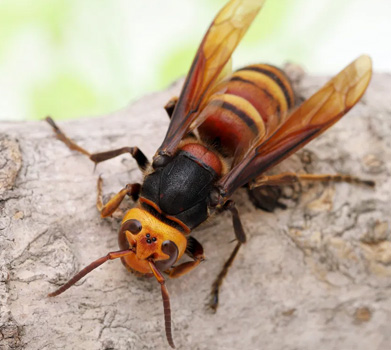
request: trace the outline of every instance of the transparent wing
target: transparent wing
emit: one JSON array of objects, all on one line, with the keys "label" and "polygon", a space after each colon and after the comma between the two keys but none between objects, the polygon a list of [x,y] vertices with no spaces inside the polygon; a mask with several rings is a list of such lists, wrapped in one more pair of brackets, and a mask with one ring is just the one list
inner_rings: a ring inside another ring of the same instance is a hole
[{"label": "transparent wing", "polygon": [[218,183],[223,197],[229,197],[239,187],[244,185],[301,148],[311,140],[326,130],[336,122],[358,102],[368,86],[372,73],[371,59],[364,54],[350,64],[292,113],[278,129],[269,137],[254,145],[242,160],[236,165]]},{"label": "transparent wing", "polygon": [[188,131],[191,124],[195,120],[202,105],[210,94],[211,89],[220,78],[223,70],[227,65],[233,52],[237,46],[263,4],[265,0],[231,0],[217,15],[205,35],[198,50],[186,79],[178,101],[172,116],[170,124],[165,138],[161,146],[158,151],[158,154],[172,155],[183,137]]}]

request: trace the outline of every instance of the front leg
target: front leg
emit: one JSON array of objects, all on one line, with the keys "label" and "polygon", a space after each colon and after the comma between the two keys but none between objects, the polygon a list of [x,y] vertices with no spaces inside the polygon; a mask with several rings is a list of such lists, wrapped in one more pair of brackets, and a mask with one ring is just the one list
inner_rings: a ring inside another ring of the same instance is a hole
[{"label": "front leg", "polygon": [[135,201],[137,201],[142,186],[138,183],[128,184],[121,190],[116,194],[105,204],[103,204],[102,192],[103,180],[99,176],[97,186],[97,200],[96,204],[97,208],[100,213],[102,218],[110,216],[115,212],[125,197],[127,195],[131,197]]},{"label": "front leg", "polygon": [[191,236],[188,239],[187,245],[185,253],[191,258],[193,259],[193,261],[185,262],[177,266],[172,267],[168,272],[170,278],[176,278],[182,276],[197,267],[201,262],[205,260],[203,247],[196,239]]}]

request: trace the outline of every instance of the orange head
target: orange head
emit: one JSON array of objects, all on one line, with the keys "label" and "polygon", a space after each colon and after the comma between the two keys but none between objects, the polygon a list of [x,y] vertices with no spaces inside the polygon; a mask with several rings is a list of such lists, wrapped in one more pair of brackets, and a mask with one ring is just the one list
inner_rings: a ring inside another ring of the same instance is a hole
[{"label": "orange head", "polygon": [[128,267],[141,273],[152,273],[148,260],[153,260],[160,271],[164,271],[170,268],[185,252],[187,241],[186,237],[177,229],[161,221],[147,211],[140,208],[133,208],[127,212],[123,219],[121,228],[119,232],[119,245],[121,249],[132,249],[133,253],[122,258]]},{"label": "orange head", "polygon": [[162,272],[169,270],[176,261],[184,254],[187,243],[187,239],[182,232],[167,224],[161,221],[146,211],[140,208],[133,208],[125,214],[119,234],[119,245],[122,250],[108,253],[107,255],[94,261],[78,273],[65,284],[53,292],[48,295],[52,297],[61,294],[90,272],[107,261],[119,258],[126,264],[126,266],[141,273],[154,275],[161,286],[164,308],[166,335],[169,345],[174,348],[174,344],[171,329],[171,316],[169,296]]}]

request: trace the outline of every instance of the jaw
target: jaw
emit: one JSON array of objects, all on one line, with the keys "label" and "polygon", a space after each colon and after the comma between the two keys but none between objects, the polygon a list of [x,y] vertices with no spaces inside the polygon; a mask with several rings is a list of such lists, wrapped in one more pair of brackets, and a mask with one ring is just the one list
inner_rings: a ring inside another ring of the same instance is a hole
[{"label": "jaw", "polygon": [[126,231],[124,235],[125,235],[127,242],[127,248],[131,247],[132,253],[122,258],[122,261],[128,269],[144,274],[152,274],[152,273],[149,261],[154,261],[161,271],[165,271],[171,267],[178,259],[178,249],[176,245],[169,241],[163,242],[164,250],[158,249],[155,244],[147,243],[145,237],[138,235],[135,237],[130,233]]},{"label": "jaw", "polygon": [[149,264],[147,260],[140,260],[134,253],[126,256],[122,258],[122,260],[125,265],[128,269],[136,271],[142,274],[151,274],[152,272],[150,268]]},{"label": "jaw", "polygon": [[[175,228],[161,221],[148,212],[140,208],[132,208],[124,216],[118,238],[119,246],[123,249],[131,249],[132,253],[123,258],[122,261],[127,268],[131,269],[143,274],[151,274],[150,260],[154,262],[159,270],[163,272],[171,268],[184,253],[187,245],[187,240],[183,233],[179,231]],[[141,224],[139,230],[132,230],[131,223],[136,220]]]},{"label": "jaw", "polygon": [[142,253],[142,248],[140,244],[138,245],[136,240],[129,232],[125,232],[124,237],[126,237],[126,245],[129,249],[130,246],[133,252],[133,253],[126,256],[122,258],[122,261],[127,268],[132,271],[135,271],[142,274],[152,274],[150,266],[147,259],[148,252],[143,252],[145,253],[140,255],[141,251]]}]

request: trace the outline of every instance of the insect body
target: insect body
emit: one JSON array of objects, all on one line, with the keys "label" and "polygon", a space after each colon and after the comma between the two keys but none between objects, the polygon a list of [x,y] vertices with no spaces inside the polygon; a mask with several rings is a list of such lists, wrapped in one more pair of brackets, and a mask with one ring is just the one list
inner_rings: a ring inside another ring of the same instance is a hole
[{"label": "insect body", "polygon": [[[146,275],[155,276],[161,286],[164,308],[166,335],[170,346],[174,347],[171,329],[171,313],[168,293],[165,284],[164,273],[171,277],[178,277],[192,270],[204,260],[203,246],[191,235],[191,231],[211,216],[225,210],[231,211],[237,244],[212,287],[212,308],[217,309],[219,288],[239,249],[246,239],[235,204],[230,198],[238,187],[246,186],[252,189],[255,203],[261,207],[272,210],[276,203],[262,206],[268,201],[258,191],[266,186],[278,186],[302,180],[360,182],[372,186],[372,181],[363,181],[350,176],[334,175],[299,175],[288,173],[266,177],[265,172],[313,139],[341,118],[360,98],[368,85],[371,75],[371,60],[366,56],[361,56],[333,78],[321,89],[299,107],[295,109],[295,97],[289,80],[281,70],[269,65],[252,65],[232,73],[230,69],[231,55],[263,4],[263,0],[231,0],[216,16],[200,45],[183,87],[180,97],[169,102],[166,107],[171,120],[165,139],[155,155],[151,164],[137,147],[125,147],[113,151],[91,154],[66,137],[51,118],[47,118],[59,138],[71,148],[85,154],[96,163],[127,153],[133,155],[144,175],[143,184],[128,184],[104,206],[101,200],[102,179],[98,181],[98,207],[103,217],[110,216],[118,207],[125,196],[130,195],[138,203],[124,215],[119,233],[120,251],[110,253],[90,264],[50,296],[60,294],[95,268],[108,260],[120,258],[126,267]],[[177,262],[185,253],[193,260],[181,263]]]}]

